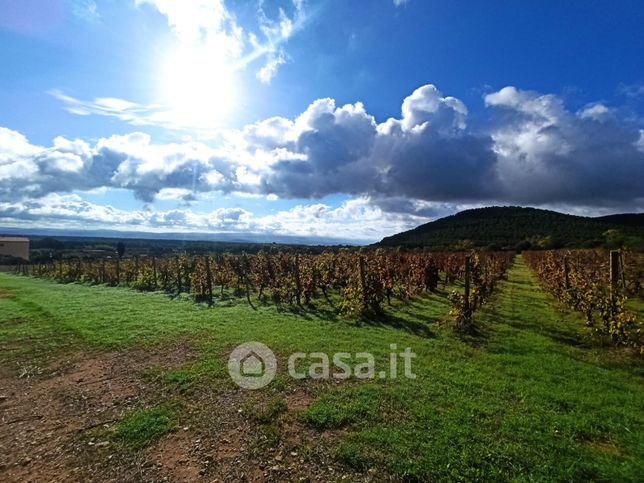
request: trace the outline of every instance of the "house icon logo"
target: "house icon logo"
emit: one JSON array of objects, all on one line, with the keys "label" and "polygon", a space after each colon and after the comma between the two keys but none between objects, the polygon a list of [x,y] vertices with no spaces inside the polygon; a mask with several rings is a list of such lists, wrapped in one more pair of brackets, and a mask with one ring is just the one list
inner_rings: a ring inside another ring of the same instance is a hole
[{"label": "house icon logo", "polygon": [[276,359],[274,353],[264,344],[257,342],[248,342],[238,346],[231,352],[228,362],[228,370],[231,377],[236,384],[241,387],[247,389],[258,389],[266,386],[272,381],[276,373],[277,365]]},{"label": "house icon logo", "polygon": [[260,377],[264,374],[265,370],[265,366],[263,361],[260,356],[253,352],[248,354],[240,361],[241,363],[240,371],[243,376],[248,377]]}]

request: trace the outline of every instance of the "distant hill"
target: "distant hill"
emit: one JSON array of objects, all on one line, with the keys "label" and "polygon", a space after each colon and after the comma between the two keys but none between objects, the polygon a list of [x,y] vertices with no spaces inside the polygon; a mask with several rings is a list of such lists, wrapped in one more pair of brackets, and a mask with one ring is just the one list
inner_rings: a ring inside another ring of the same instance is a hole
[{"label": "distant hill", "polygon": [[[594,218],[570,215],[548,210],[509,206],[511,207],[491,207],[468,210],[419,226],[414,229],[384,238],[377,246],[391,246],[448,248],[469,246],[499,248],[525,248],[592,247],[618,245],[644,246],[644,213],[612,215]],[[617,230],[607,234],[607,230]]]},{"label": "distant hill", "polygon": [[644,226],[644,213],[630,213],[628,214],[618,214],[599,217],[593,218],[595,220],[604,222],[612,224],[628,226],[635,227],[640,227],[640,228]]}]

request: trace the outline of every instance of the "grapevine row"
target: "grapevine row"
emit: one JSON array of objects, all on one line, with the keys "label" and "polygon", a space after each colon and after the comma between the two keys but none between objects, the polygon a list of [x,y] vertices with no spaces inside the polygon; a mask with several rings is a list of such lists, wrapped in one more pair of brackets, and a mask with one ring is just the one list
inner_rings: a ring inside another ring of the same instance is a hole
[{"label": "grapevine row", "polygon": [[524,257],[528,265],[538,277],[543,287],[556,296],[559,300],[584,315],[587,326],[591,328],[593,334],[603,339],[608,339],[615,344],[632,346],[644,354],[644,323],[636,319],[635,315],[625,308],[629,296],[633,297],[642,296],[643,264],[640,254],[620,254],[616,257],[611,280],[610,258],[608,253],[600,250],[556,250],[558,251],[525,252]]},{"label": "grapevine row", "polygon": [[[391,304],[393,298],[408,300],[425,292],[437,290],[440,283],[445,287],[465,278],[465,254],[461,252],[436,252],[381,250],[341,250],[314,254],[279,251],[263,251],[253,255],[228,253],[209,256],[182,255],[163,257],[142,257],[90,259],[67,259],[32,265],[28,268],[30,275],[53,279],[62,283],[79,282],[94,284],[122,285],[145,291],[159,290],[171,293],[190,293],[198,301],[212,305],[217,297],[225,297],[231,289],[235,295],[242,296],[252,305],[254,301],[272,301],[277,304],[310,305],[318,297],[339,300],[339,307],[344,313],[358,317],[382,313],[384,304]],[[472,255],[471,274],[472,291],[468,305],[473,308],[480,306],[502,276],[513,258],[511,254],[503,252],[480,252]]]}]

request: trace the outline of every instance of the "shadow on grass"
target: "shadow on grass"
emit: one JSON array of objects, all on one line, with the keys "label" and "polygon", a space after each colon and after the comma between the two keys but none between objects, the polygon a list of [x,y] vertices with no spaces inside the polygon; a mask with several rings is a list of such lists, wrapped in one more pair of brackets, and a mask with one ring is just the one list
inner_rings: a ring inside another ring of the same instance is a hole
[{"label": "shadow on grass", "polygon": [[374,327],[390,327],[405,331],[420,337],[427,338],[433,338],[437,336],[433,331],[429,329],[428,324],[437,322],[437,320],[429,316],[422,316],[415,314],[415,321],[402,317],[390,312],[384,312],[380,314],[376,314],[360,319],[359,322],[360,323]]},{"label": "shadow on grass", "polygon": [[474,348],[479,348],[486,344],[489,339],[489,335],[490,327],[484,326],[479,322],[478,323],[475,318],[474,325],[466,332],[455,332],[456,336],[464,343]]},{"label": "shadow on grass", "polygon": [[[311,305],[307,306],[287,305],[276,305],[278,313],[287,313],[306,320],[322,320],[332,322],[344,322],[368,325],[374,327],[389,327],[405,331],[423,338],[432,338],[436,335],[429,329],[428,324],[434,323],[438,322],[438,318],[429,315],[417,313],[417,311],[403,311],[396,307],[388,309],[379,314],[373,314],[357,319],[353,319],[343,316],[338,308],[334,306],[322,304],[316,305]],[[420,305],[412,307],[420,311],[425,307]],[[400,311],[400,315],[396,313]]]},{"label": "shadow on grass", "polygon": [[341,319],[338,309],[331,306],[313,305],[315,304],[298,306],[294,304],[292,305],[276,304],[275,306],[278,313],[286,313],[308,320],[313,320],[315,319],[334,322],[341,320]]}]

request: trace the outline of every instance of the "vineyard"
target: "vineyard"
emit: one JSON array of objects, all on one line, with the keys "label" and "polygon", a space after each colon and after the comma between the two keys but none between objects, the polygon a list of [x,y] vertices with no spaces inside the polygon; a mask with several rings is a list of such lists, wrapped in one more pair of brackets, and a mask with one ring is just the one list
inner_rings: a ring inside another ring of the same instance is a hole
[{"label": "vineyard", "polygon": [[425,292],[450,287],[457,282],[464,285],[464,293],[454,292],[450,297],[454,305],[453,313],[459,326],[468,324],[473,311],[483,303],[512,262],[513,254],[506,252],[476,252],[470,255],[460,252],[438,252],[367,250],[344,250],[317,254],[278,251],[274,252],[265,251],[252,255],[219,254],[212,256],[131,257],[89,260],[85,259],[69,259],[19,267],[21,273],[52,279],[62,283],[79,282],[117,286],[122,285],[143,291],[161,291],[178,294],[185,293],[192,295],[196,301],[214,305],[217,300],[231,296],[244,297],[252,307],[254,302],[309,306],[322,297],[328,302],[337,300],[341,313],[359,317],[382,314],[384,304],[391,305],[392,299],[409,300]]},{"label": "vineyard", "polygon": [[[245,481],[246,468],[264,468],[265,481],[369,481],[372,473],[381,481],[443,481],[447,480],[640,481],[644,419],[641,357],[632,347],[640,347],[643,266],[641,254],[592,250],[515,252],[340,249],[314,253],[281,248],[244,254],[195,253],[118,257],[118,249],[109,257],[70,257],[16,267],[18,274],[0,273],[0,387],[5,431],[0,433],[2,481],[28,481],[38,475],[74,475],[82,481],[174,481],[193,480]],[[336,354],[372,354],[377,370],[370,380],[317,384],[309,374],[317,359],[301,360],[309,379],[288,378],[289,354],[322,354],[333,360]],[[277,355],[277,379],[259,391],[240,390],[231,380],[228,370],[230,350],[249,341],[262,341]],[[393,348],[413,350],[412,378],[403,377],[403,359],[398,356],[398,378],[388,377]]]},{"label": "vineyard", "polygon": [[[252,308],[256,302],[312,308],[320,300],[333,304],[341,314],[359,318],[382,314],[385,306],[392,306],[392,300],[407,301],[428,292],[450,289],[451,313],[457,330],[466,331],[472,329],[472,314],[490,295],[513,261],[512,252],[439,252],[392,250],[342,250],[317,254],[264,250],[254,254],[179,255],[160,257],[137,256],[124,258],[114,257],[95,259],[66,259],[17,267],[20,273],[67,283],[76,282],[130,287],[142,291],[161,291],[172,294],[188,294],[197,302],[212,306],[231,297],[244,298]],[[627,299],[644,299],[644,253],[615,253],[612,269],[609,253],[601,250],[525,251],[524,259],[546,290],[574,310],[581,312],[594,335],[618,345],[628,345],[644,351],[644,331],[642,324],[626,306]]]},{"label": "vineyard", "polygon": [[524,253],[524,258],[529,266],[537,275],[543,287],[567,305],[583,314],[587,325],[596,336],[618,345],[629,345],[644,353],[644,323],[626,308],[628,298],[644,298],[644,254],[634,253],[607,252],[598,250],[560,250],[558,251],[533,251]]}]

